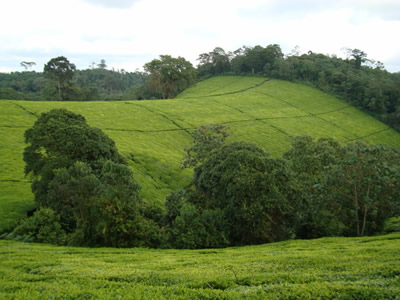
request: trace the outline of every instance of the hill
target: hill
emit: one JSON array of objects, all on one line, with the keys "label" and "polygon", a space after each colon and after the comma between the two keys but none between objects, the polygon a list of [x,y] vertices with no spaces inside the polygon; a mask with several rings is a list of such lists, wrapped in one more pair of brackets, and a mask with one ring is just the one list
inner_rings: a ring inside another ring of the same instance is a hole
[{"label": "hill", "polygon": [[53,246],[41,244],[26,244],[10,241],[0,241],[0,299],[42,299],[46,298],[85,299],[257,299],[396,299],[400,293],[400,267],[398,263],[400,256],[400,235],[398,233],[379,237],[353,238],[327,238],[312,240],[300,240],[245,247],[206,250],[114,249],[101,248],[95,249]]},{"label": "hill", "polygon": [[2,169],[0,177],[0,231],[10,228],[18,221],[33,204],[29,178],[24,177],[22,155],[25,146],[23,135],[26,129],[31,127],[39,114],[54,108],[66,108],[85,116],[90,126],[99,127],[116,142],[119,150],[129,159],[135,178],[142,187],[142,196],[149,202],[162,207],[166,195],[188,183],[191,177],[191,171],[179,168],[184,154],[184,147],[191,141],[190,132],[202,124],[224,124],[229,125],[233,134],[229,140],[241,140],[257,144],[277,156],[287,150],[290,144],[291,137],[303,134],[309,134],[315,138],[324,137],[331,137],[343,142],[347,142],[359,139],[374,143],[381,143],[393,148],[400,148],[400,134],[372,117],[337,99],[308,86],[258,77],[233,77],[215,77],[199,83],[183,92],[177,99],[167,100],[108,102],[54,102],[0,101],[0,158]]}]

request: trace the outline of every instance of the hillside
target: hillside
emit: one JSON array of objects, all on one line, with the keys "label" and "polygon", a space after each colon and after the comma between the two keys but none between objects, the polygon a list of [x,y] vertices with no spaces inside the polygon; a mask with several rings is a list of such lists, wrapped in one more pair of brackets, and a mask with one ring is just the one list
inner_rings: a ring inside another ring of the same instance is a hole
[{"label": "hillside", "polygon": [[7,229],[17,222],[33,204],[29,178],[24,178],[22,155],[25,146],[23,135],[26,129],[30,128],[39,114],[50,109],[63,107],[85,116],[91,126],[99,127],[116,142],[118,148],[130,161],[136,179],[142,186],[142,196],[149,202],[161,207],[166,195],[189,182],[191,177],[191,171],[180,168],[185,146],[191,141],[190,132],[202,124],[224,124],[229,125],[233,134],[229,140],[241,140],[257,144],[278,157],[289,147],[291,137],[303,134],[309,134],[315,138],[324,137],[332,137],[343,142],[347,142],[359,139],[374,143],[381,143],[393,148],[400,148],[400,134],[391,128],[342,101],[307,86],[283,81],[252,77],[215,77],[199,83],[185,91],[175,100],[108,102],[54,102],[0,101],[0,158],[2,169],[0,177],[0,231]]},{"label": "hillside", "polygon": [[312,240],[300,240],[234,248],[205,250],[189,250],[115,249],[100,248],[96,249],[51,246],[42,244],[26,244],[10,241],[0,241],[0,299],[134,299],[396,299],[400,293],[400,267],[398,263],[400,256],[400,234],[393,234],[379,237],[353,238],[327,238]]}]

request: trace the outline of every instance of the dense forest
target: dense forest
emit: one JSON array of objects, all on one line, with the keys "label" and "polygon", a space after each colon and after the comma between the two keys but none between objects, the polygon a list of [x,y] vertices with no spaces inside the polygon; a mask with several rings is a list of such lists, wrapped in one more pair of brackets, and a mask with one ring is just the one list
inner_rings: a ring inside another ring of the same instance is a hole
[{"label": "dense forest", "polygon": [[[87,70],[76,70],[74,65],[63,57],[52,59],[45,67],[43,73],[29,71],[6,74],[0,72],[0,99],[23,100],[73,100],[77,101],[100,100],[154,99],[171,98],[198,80],[217,75],[254,75],[305,83],[338,97],[367,112],[400,131],[400,73],[391,73],[385,70],[383,64],[368,58],[366,53],[357,49],[346,49],[347,59],[340,58],[335,55],[327,55],[310,52],[301,55],[296,48],[291,53],[284,55],[279,45],[273,44],[265,47],[259,46],[250,47],[244,46],[234,51],[227,51],[218,47],[211,52],[199,54],[197,69],[182,57],[174,58],[168,55],[163,55],[144,65],[144,72],[126,72],[122,70],[108,70],[104,59],[98,64],[93,63]],[[61,63],[70,68],[71,74],[57,83],[57,75],[52,74],[52,68],[45,68],[55,61],[55,67],[62,68]]]},{"label": "dense forest", "polygon": [[[40,72],[30,71],[6,73],[0,73],[0,99],[19,100],[46,100],[50,101],[61,100],[85,101],[98,100],[110,100],[137,99],[142,96],[152,97],[151,94],[147,95],[143,88],[147,75],[141,72],[127,72],[123,70],[108,70],[104,60],[97,65],[94,64],[89,68],[85,70],[76,70],[73,65],[65,58],[65,62],[72,66],[72,74],[71,78],[66,78],[64,83],[66,90],[62,98],[57,95],[57,88],[48,72]],[[140,95],[137,97],[137,90],[140,90]]]}]

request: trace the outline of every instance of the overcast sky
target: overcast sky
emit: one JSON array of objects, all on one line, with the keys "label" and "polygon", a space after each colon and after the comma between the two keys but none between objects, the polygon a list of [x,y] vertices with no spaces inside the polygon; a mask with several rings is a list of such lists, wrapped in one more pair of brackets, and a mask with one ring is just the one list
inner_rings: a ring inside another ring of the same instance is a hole
[{"label": "overcast sky", "polygon": [[244,45],[248,46],[276,44],[280,45],[284,53],[289,53],[297,44],[303,54],[309,51],[344,56],[343,48],[357,48],[366,52],[369,58],[383,62],[387,70],[394,72],[400,71],[400,0],[214,0],[73,0],[0,0],[0,72],[21,71],[20,61],[36,61],[35,71],[42,71],[44,64],[54,57],[65,56],[80,69],[87,69],[92,62],[98,63],[104,58],[109,68],[122,69],[133,71],[162,54],[181,56],[189,60],[196,66],[199,54],[212,51],[216,46],[233,51]]}]

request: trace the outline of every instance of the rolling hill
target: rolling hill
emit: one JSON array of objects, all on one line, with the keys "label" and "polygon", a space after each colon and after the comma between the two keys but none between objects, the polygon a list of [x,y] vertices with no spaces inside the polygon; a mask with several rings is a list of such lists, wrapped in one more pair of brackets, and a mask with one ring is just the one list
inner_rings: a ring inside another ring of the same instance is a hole
[{"label": "rolling hill", "polygon": [[31,127],[39,114],[54,108],[65,108],[84,115],[88,121],[89,125],[100,128],[115,141],[120,152],[128,158],[136,179],[142,187],[142,197],[157,206],[162,206],[166,195],[188,183],[191,177],[191,171],[180,167],[184,154],[184,147],[191,142],[190,132],[202,124],[227,124],[233,133],[229,140],[241,140],[254,143],[264,148],[275,156],[279,156],[289,148],[291,137],[303,134],[309,134],[315,138],[330,137],[343,142],[350,142],[358,139],[373,143],[379,143],[395,148],[400,148],[400,134],[381,122],[336,98],[304,85],[257,77],[215,77],[198,83],[172,100],[133,101],[115,102],[37,102],[0,100],[0,159],[2,170],[0,177],[0,232],[14,225],[33,205],[33,196],[30,191],[30,178],[24,176],[23,150],[25,146],[23,137],[25,130]]}]

